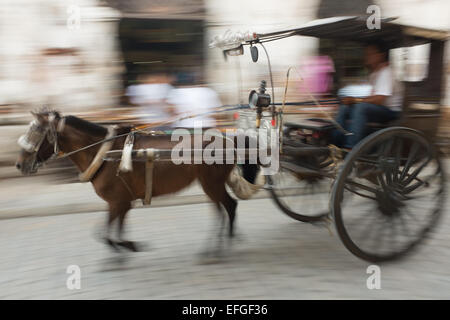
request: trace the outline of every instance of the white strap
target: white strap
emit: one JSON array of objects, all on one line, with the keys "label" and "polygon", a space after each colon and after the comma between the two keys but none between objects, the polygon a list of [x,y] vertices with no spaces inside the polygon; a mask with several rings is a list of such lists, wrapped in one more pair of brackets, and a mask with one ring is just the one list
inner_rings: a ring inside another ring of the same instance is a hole
[{"label": "white strap", "polygon": [[127,137],[125,141],[124,146],[122,153],[121,161],[119,165],[119,171],[124,172],[129,172],[133,170],[132,159],[132,154],[134,142],[134,134],[130,133]]},{"label": "white strap", "polygon": [[[89,182],[95,174],[99,169],[103,163],[103,158],[105,155],[111,148],[115,140],[104,141],[99,150],[91,163],[87,169],[83,172],[79,174],[79,178],[81,182]],[[116,131],[114,126],[108,127],[108,132],[105,138],[106,140],[114,136]]]},{"label": "white strap", "polygon": [[57,132],[61,133],[64,129],[65,128],[65,124],[66,118],[64,117],[62,118],[58,121],[57,130]]}]

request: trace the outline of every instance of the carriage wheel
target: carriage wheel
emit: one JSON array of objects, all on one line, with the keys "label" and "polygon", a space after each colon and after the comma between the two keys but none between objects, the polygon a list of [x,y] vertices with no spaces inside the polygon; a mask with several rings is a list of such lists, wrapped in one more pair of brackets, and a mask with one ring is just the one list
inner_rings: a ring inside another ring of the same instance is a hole
[{"label": "carriage wheel", "polygon": [[293,219],[303,222],[312,222],[321,221],[329,212],[329,202],[330,180],[324,177],[311,175],[307,177],[299,175],[287,169],[280,163],[280,169],[278,173],[274,175],[267,176],[270,187],[270,191],[273,199],[283,212]]},{"label": "carriage wheel", "polygon": [[342,167],[334,186],[330,205],[338,233],[345,246],[358,257],[373,262],[385,261],[400,257],[413,249],[435,225],[440,215],[445,199],[445,175],[434,146],[419,132],[411,129],[395,127],[382,130],[364,139],[351,151]]}]

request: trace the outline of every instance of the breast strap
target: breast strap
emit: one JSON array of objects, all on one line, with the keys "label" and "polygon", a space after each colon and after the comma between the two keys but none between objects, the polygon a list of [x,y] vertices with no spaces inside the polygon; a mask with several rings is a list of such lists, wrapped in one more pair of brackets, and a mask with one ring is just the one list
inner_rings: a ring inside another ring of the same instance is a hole
[{"label": "breast strap", "polygon": [[[115,140],[104,141],[93,160],[87,169],[83,172],[79,174],[79,180],[82,182],[89,182],[99,169],[104,162],[103,158],[106,154],[111,148]],[[112,138],[116,133],[115,126],[108,126],[108,132],[105,138],[106,139]]]}]

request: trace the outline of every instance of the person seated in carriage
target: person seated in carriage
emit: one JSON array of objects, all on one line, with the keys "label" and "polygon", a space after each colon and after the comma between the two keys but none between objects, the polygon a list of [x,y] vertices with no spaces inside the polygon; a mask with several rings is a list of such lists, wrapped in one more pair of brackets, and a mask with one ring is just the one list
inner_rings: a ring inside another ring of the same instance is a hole
[{"label": "person seated in carriage", "polygon": [[367,126],[368,122],[387,123],[399,118],[401,112],[402,100],[402,89],[399,83],[395,80],[392,69],[389,63],[389,49],[383,42],[376,42],[367,45],[365,49],[365,63],[370,72],[369,77],[369,82],[371,86],[371,93],[368,97],[362,98],[358,98],[349,96],[342,98],[336,119],[340,126],[352,134],[346,135],[339,129],[334,130],[333,135],[333,141],[337,146],[350,149],[354,146],[367,135]]}]

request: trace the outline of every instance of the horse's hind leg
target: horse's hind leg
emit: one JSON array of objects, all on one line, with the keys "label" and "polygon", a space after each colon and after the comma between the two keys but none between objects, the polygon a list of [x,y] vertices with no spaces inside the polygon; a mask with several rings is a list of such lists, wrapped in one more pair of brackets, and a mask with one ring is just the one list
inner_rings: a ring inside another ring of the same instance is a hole
[{"label": "horse's hind leg", "polygon": [[234,222],[236,217],[236,213],[237,201],[232,198],[228,193],[225,187],[225,180],[221,183],[213,180],[199,178],[200,182],[207,196],[220,208],[219,203],[223,205],[228,214],[229,221],[229,225],[228,234],[231,238],[234,234]]},{"label": "horse's hind leg", "polygon": [[234,224],[236,213],[237,201],[230,196],[226,190],[225,186],[225,182],[221,183],[217,183],[217,180],[208,179],[204,179],[200,178],[199,180],[202,186],[204,191],[208,196],[215,204],[218,212],[221,219],[220,229],[217,250],[218,251],[222,250],[223,231],[224,221],[223,210],[222,205],[227,212],[229,219],[229,223],[228,236],[231,238],[234,234]]},{"label": "horse's hind leg", "polygon": [[222,191],[222,193],[220,202],[223,206],[227,212],[229,219],[229,224],[228,235],[231,239],[234,235],[234,224],[236,216],[236,213],[237,201],[230,196],[226,190],[224,185],[224,187]]},{"label": "horse's hind leg", "polygon": [[223,237],[223,233],[225,225],[225,216],[223,210],[223,208],[220,203],[215,203],[215,205],[216,211],[218,215],[219,223],[218,234],[217,234],[219,239],[221,239]]}]

